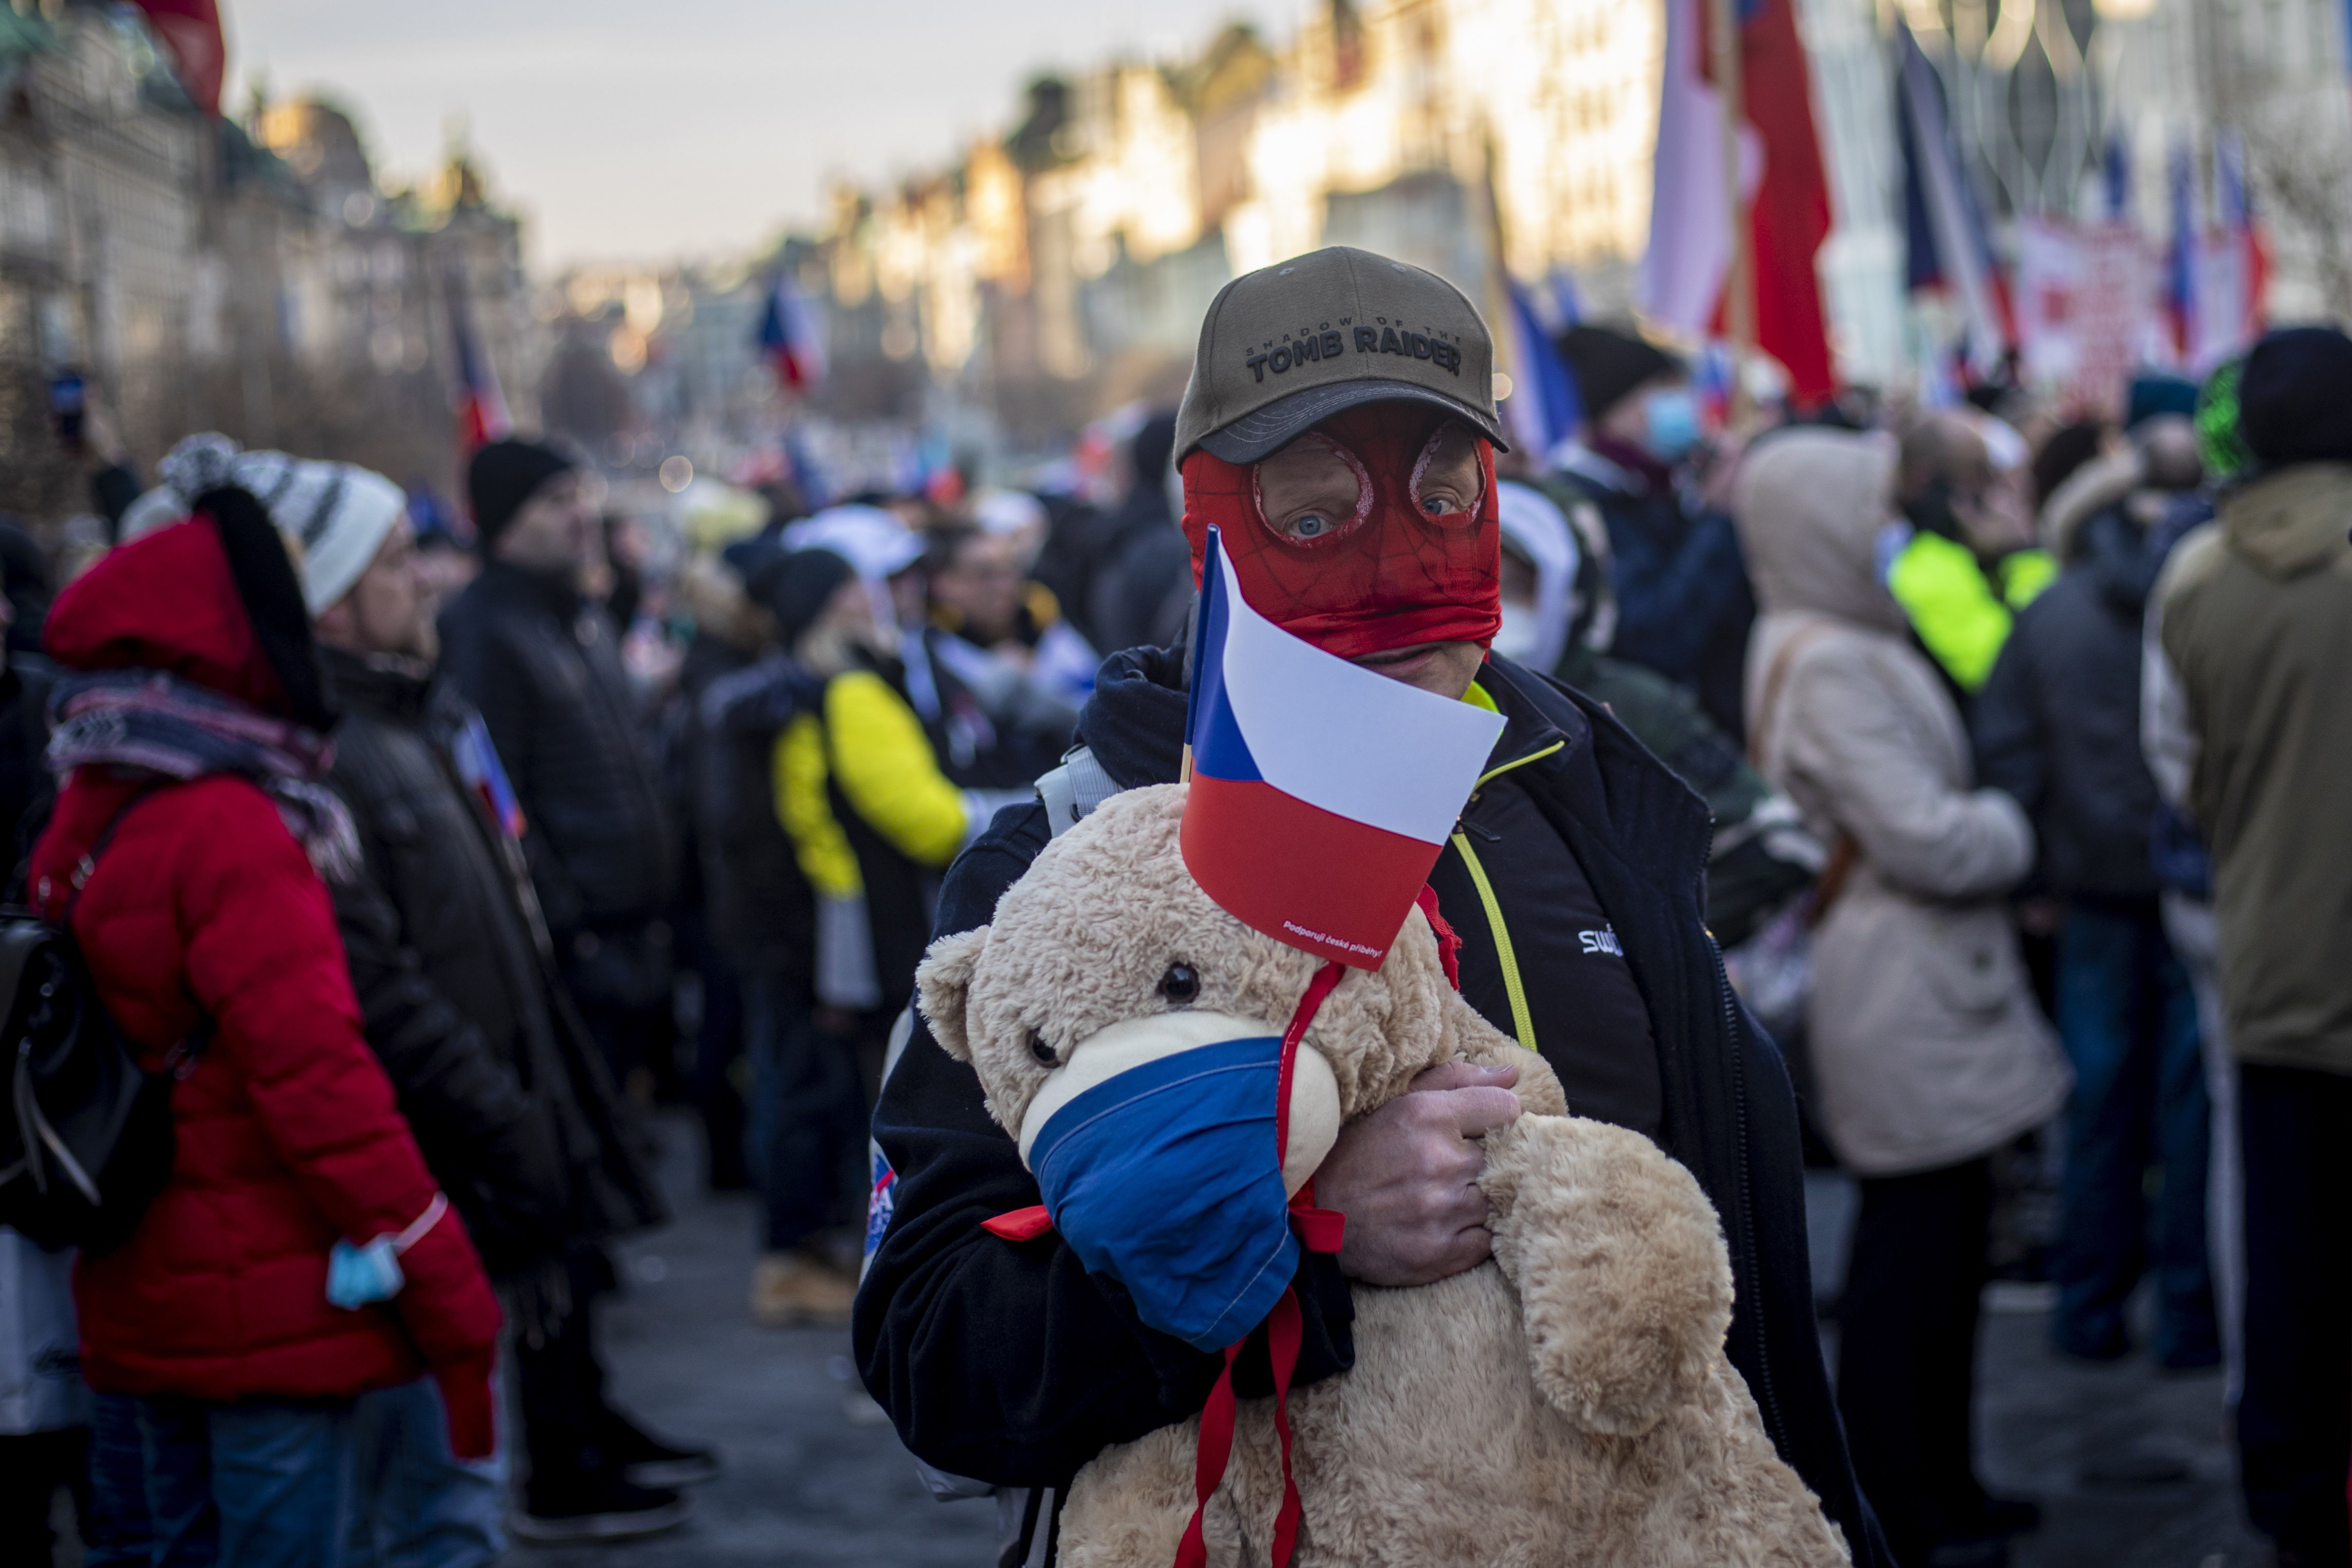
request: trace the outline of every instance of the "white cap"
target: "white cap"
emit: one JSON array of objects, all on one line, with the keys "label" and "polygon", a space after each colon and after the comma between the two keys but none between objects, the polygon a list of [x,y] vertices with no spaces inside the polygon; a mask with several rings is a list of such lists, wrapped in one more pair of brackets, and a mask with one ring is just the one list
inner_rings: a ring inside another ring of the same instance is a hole
[{"label": "white cap", "polygon": [[828,509],[783,529],[779,540],[789,550],[824,548],[841,555],[861,577],[878,582],[895,574],[919,560],[925,552],[924,542],[907,528],[896,514],[872,506],[845,505]]},{"label": "white cap", "polygon": [[988,489],[974,498],[971,510],[974,521],[983,531],[994,535],[1018,534],[1033,530],[1042,532],[1049,524],[1049,516],[1042,501],[1034,495],[1023,491],[1007,489]]}]

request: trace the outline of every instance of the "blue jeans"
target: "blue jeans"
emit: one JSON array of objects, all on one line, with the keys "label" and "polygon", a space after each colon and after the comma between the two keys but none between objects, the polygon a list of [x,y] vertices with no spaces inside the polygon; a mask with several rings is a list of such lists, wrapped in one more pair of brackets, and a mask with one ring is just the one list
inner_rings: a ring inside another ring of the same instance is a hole
[{"label": "blue jeans", "polygon": [[155,1568],[337,1568],[343,1550],[350,1506],[352,1407],[351,1401],[254,1401],[217,1404],[175,1396],[139,1396],[132,1401]]},{"label": "blue jeans", "polygon": [[354,1491],[345,1559],[346,1568],[474,1568],[495,1562],[505,1549],[503,1528],[506,1469],[503,1452],[479,1461],[459,1460],[450,1452],[443,1401],[430,1377],[362,1394],[355,1405],[352,1436]]},{"label": "blue jeans", "polygon": [[91,1506],[84,1521],[84,1568],[145,1568],[152,1560],[152,1536],[148,1521],[143,1463],[138,1421],[138,1401],[128,1394],[95,1394],[89,1458]]},{"label": "blue jeans", "polygon": [[[2070,907],[2058,943],[2057,1024],[2074,1070],[2059,1231],[2053,1261],[2060,1296],[2052,1331],[2060,1351],[2097,1360],[2120,1355],[2128,1348],[2124,1307],[2144,1272],[2153,1272],[2157,1289],[2156,1357],[2168,1367],[2211,1365],[2219,1356],[2204,1215],[2211,1123],[2194,996],[2165,935],[2156,903],[2152,900],[2078,901]],[[2162,1173],[2151,1215],[2147,1180],[2151,1164]]]}]

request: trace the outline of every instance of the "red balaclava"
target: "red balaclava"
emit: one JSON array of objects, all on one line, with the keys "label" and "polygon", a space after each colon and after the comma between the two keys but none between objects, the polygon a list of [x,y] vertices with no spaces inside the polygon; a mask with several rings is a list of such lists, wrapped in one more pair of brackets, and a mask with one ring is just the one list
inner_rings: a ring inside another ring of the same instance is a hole
[{"label": "red balaclava", "polygon": [[1500,626],[1500,538],[1492,444],[1477,437],[1481,492],[1475,510],[1428,517],[1413,502],[1415,471],[1438,428],[1456,416],[1422,403],[1385,400],[1343,411],[1315,427],[1355,460],[1362,492],[1355,515],[1322,537],[1297,541],[1275,532],[1258,505],[1255,465],[1232,465],[1198,447],[1182,463],[1184,521],[1196,586],[1200,580],[1208,528],[1215,526],[1249,605],[1287,631],[1338,657],[1353,658],[1429,642],[1466,640],[1486,647]]}]

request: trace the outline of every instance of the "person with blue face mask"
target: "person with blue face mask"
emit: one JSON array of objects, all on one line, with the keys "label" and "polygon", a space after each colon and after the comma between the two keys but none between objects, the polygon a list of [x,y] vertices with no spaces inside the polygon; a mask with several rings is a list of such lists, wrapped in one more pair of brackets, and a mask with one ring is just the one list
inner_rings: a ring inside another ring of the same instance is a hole
[{"label": "person with blue face mask", "polygon": [[1686,368],[1675,356],[1628,330],[1582,323],[1561,333],[1557,344],[1576,379],[1588,423],[1581,440],[1554,453],[1549,485],[1562,502],[1590,501],[1608,525],[1619,617],[1613,657],[1650,668],[1692,689],[1714,724],[1736,739],[1744,734],[1741,707],[1746,641],[1756,611],[1731,520],[1700,503],[1692,466],[1706,436],[1700,406]]}]

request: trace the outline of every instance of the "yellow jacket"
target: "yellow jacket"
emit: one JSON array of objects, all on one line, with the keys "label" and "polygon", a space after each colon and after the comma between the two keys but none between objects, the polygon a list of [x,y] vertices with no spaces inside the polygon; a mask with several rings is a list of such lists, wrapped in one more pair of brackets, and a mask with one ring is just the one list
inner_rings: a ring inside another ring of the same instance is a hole
[{"label": "yellow jacket", "polygon": [[940,869],[952,860],[967,837],[971,820],[962,793],[943,775],[919,720],[903,698],[880,675],[858,669],[835,678],[825,688],[822,714],[802,712],[781,732],[772,752],[772,777],[779,819],[792,838],[803,873],[820,896],[846,899],[863,892],[863,880],[853,848],[834,814],[827,784],[835,784],[858,817],[900,853],[920,865]]}]

